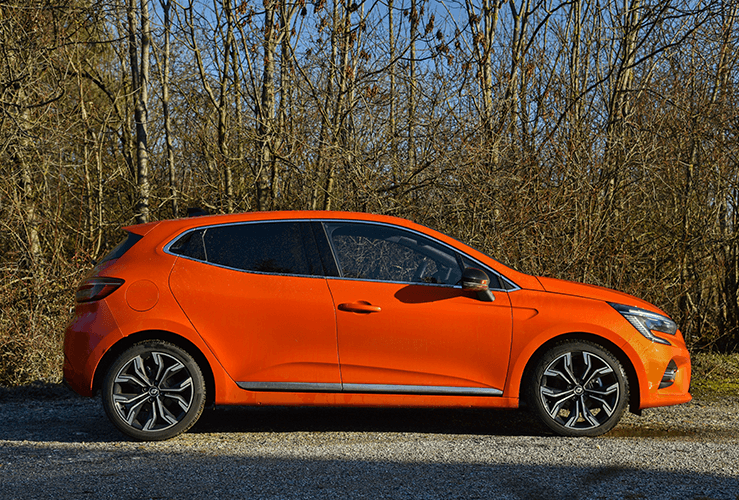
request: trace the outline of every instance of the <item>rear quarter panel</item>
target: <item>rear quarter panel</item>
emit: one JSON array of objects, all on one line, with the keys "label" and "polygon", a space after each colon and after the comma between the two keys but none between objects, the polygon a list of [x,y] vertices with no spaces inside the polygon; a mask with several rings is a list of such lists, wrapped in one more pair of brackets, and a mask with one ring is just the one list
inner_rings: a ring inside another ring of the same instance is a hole
[{"label": "rear quarter panel", "polygon": [[98,275],[122,278],[126,281],[120,288],[103,300],[108,311],[115,324],[114,328],[93,326],[92,331],[108,330],[108,334],[98,340],[97,345],[91,346],[89,364],[95,365],[96,377],[102,376],[96,372],[107,367],[99,366],[104,354],[121,342],[125,342],[134,335],[137,341],[157,337],[157,332],[165,332],[186,339],[199,350],[208,362],[215,381],[216,392],[214,396],[216,404],[230,402],[239,390],[187,318],[170,292],[169,275],[177,257],[165,254],[162,248],[169,240],[169,236],[180,232],[182,223],[178,222],[173,229],[167,224],[159,224],[149,231],[145,237],[123,256],[103,269]]}]

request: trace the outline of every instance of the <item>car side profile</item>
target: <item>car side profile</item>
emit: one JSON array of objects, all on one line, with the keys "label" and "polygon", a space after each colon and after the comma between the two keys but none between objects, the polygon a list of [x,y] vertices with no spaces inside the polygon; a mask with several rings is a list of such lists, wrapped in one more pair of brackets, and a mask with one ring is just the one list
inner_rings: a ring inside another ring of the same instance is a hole
[{"label": "car side profile", "polygon": [[521,273],[448,236],[400,218],[359,213],[298,211],[207,216],[148,223],[125,228],[127,237],[95,266],[76,291],[76,309],[65,333],[64,380],[76,393],[90,397],[101,392],[105,413],[119,430],[137,440],[165,440],[186,431],[197,421],[206,405],[453,407],[517,408],[524,402],[552,432],[567,436],[599,436],[616,426],[627,406],[635,414],[646,408],[689,402],[690,358],[682,335],[668,315],[646,302],[615,290]]}]

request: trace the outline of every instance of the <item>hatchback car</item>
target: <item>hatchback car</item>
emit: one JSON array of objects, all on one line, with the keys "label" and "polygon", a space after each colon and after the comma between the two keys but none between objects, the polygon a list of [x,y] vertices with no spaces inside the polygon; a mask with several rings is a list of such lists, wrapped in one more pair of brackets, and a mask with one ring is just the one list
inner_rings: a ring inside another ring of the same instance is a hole
[{"label": "hatchback car", "polygon": [[368,214],[332,212],[261,212],[163,221],[128,227],[126,239],[98,263],[76,292],[76,311],[65,333],[64,382],[84,397],[101,391],[104,410],[118,430],[138,440],[162,440],[186,431],[195,423],[206,405],[287,405],[516,408],[524,402],[553,432],[568,436],[596,436],[616,426],[627,406],[632,410],[689,402],[690,360],[681,332],[666,314],[647,302],[613,290],[517,272],[457,240],[407,220]]}]

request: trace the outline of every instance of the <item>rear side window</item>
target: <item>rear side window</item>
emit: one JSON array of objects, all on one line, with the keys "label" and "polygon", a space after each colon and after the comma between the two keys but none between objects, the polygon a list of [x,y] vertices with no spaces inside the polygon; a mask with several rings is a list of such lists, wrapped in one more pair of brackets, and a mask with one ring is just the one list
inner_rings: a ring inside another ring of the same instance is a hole
[{"label": "rear side window", "polygon": [[[295,222],[270,222],[207,227],[190,232],[178,239],[169,249],[172,253],[205,262],[240,270],[265,273],[304,275],[322,275],[322,269],[309,226]],[[307,248],[304,242],[304,235],[309,235],[311,239]]]},{"label": "rear side window", "polygon": [[113,250],[100,259],[99,264],[112,260],[120,258],[123,255],[135,245],[139,241],[143,238],[143,236],[133,233],[128,232],[125,239],[118,244]]}]

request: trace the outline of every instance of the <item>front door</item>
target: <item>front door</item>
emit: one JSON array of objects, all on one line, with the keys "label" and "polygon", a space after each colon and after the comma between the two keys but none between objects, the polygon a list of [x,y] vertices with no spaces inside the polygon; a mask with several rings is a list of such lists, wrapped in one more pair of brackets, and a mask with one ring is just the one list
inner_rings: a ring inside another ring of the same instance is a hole
[{"label": "front door", "polygon": [[370,392],[436,394],[500,395],[505,383],[511,340],[511,306],[506,291],[494,291],[495,301],[481,302],[474,292],[466,292],[457,285],[466,262],[455,250],[414,232],[388,225],[348,222],[325,222],[325,228],[341,271],[341,278],[329,278],[328,283],[336,308],[339,354],[344,392]]}]

